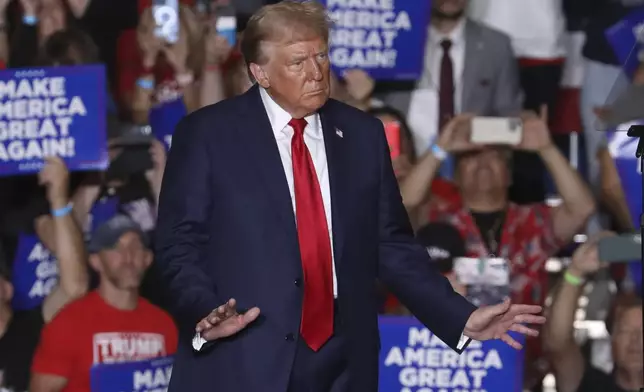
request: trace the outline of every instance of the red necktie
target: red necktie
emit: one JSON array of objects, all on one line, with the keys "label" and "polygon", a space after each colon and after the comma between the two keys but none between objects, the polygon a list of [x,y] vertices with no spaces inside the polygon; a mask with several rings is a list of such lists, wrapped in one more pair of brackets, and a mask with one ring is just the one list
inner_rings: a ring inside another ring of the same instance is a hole
[{"label": "red necktie", "polygon": [[440,68],[439,102],[439,126],[438,131],[440,132],[455,114],[454,101],[454,79],[453,64],[449,53],[452,43],[450,40],[446,39],[440,42],[443,51]]},{"label": "red necktie", "polygon": [[334,304],[332,268],[332,254],[327,222],[320,188],[312,158],[304,141],[303,133],[307,123],[305,119],[293,119],[288,123],[294,130],[291,144],[296,210],[296,219],[304,282],[304,293],[300,334],[303,339],[312,350],[317,351],[331,336],[333,332],[333,308]]}]

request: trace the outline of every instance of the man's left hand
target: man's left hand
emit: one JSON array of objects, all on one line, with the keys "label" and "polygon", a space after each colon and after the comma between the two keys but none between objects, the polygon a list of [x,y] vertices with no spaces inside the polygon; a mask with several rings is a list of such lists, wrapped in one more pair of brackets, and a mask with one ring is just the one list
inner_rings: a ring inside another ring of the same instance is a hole
[{"label": "man's left hand", "polygon": [[521,116],[523,123],[523,131],[521,143],[517,146],[518,149],[527,151],[538,152],[546,149],[552,145],[552,141],[548,124],[548,119],[547,106],[543,105],[541,108],[540,115],[538,116],[532,112],[526,112]]},{"label": "man's left hand", "polygon": [[522,345],[510,336],[508,332],[512,331],[531,336],[538,336],[539,332],[523,324],[542,324],[546,321],[545,317],[539,315],[542,310],[542,306],[534,305],[511,304],[511,300],[507,299],[505,301],[497,305],[482,307],[472,313],[466,324],[464,332],[465,336],[480,341],[495,339],[500,339],[515,349],[522,349]]}]

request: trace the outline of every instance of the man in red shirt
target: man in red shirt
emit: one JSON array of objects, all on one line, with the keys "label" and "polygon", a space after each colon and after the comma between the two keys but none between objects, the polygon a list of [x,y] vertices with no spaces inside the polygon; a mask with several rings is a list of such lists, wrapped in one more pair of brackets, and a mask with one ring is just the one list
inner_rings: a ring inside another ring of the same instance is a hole
[{"label": "man in red shirt", "polygon": [[99,227],[95,232],[88,247],[90,264],[100,277],[99,287],[83,298],[68,305],[43,329],[40,343],[33,361],[30,392],[64,392],[89,391],[94,377],[100,377],[100,372],[111,366],[173,355],[177,347],[177,330],[171,318],[163,311],[139,296],[139,287],[144,274],[152,261],[152,255],[146,246],[145,236],[136,223],[124,216],[118,215]]}]

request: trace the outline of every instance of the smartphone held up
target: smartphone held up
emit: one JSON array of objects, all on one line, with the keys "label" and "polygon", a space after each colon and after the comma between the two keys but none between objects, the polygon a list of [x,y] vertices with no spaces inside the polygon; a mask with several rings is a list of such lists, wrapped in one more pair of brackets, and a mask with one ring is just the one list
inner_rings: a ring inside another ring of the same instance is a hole
[{"label": "smartphone held up", "polygon": [[523,124],[520,118],[504,117],[476,117],[472,118],[470,141],[475,144],[482,145],[504,145],[515,146],[521,143],[523,135]]},{"label": "smartphone held up", "polygon": [[392,161],[393,160],[399,157],[401,153],[401,124],[397,121],[388,121],[384,123],[384,128],[386,137],[389,147]]},{"label": "smartphone held up", "polygon": [[153,0],[152,7],[152,11],[155,22],[155,35],[159,38],[163,39],[167,44],[173,44],[177,42],[179,38],[180,27],[179,12],[179,4],[178,0]]}]

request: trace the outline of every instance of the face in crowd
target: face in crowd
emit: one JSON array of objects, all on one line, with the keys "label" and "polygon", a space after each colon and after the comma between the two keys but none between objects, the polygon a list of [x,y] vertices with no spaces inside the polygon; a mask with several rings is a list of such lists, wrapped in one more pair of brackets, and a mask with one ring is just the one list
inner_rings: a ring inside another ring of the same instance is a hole
[{"label": "face in crowd", "polygon": [[644,347],[642,337],[643,330],[642,323],[642,305],[625,308],[618,312],[614,322],[611,334],[613,358],[616,368],[634,372],[641,371],[643,364],[643,357]]},{"label": "face in crowd", "polygon": [[152,261],[152,253],[144,244],[139,234],[135,232],[127,232],[123,234],[112,248],[102,250],[97,253],[90,256],[90,262],[93,268],[99,273],[102,283],[107,284],[118,290],[134,290],[138,289],[145,273]]},{"label": "face in crowd", "polygon": [[511,177],[509,168],[510,158],[510,151],[501,147],[487,147],[482,149],[459,154],[457,158],[455,180],[462,193],[493,193],[506,192],[511,183]]},{"label": "face in crowd", "polygon": [[455,20],[461,18],[464,14],[466,10],[467,4],[467,0],[432,0],[432,17],[437,17],[443,19],[451,20]]}]

